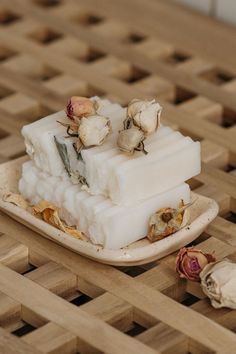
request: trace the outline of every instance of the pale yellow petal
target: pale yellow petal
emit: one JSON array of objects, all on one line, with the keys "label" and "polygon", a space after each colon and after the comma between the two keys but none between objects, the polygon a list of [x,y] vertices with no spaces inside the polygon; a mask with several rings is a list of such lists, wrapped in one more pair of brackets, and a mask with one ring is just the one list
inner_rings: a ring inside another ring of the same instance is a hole
[{"label": "pale yellow petal", "polygon": [[75,228],[68,226],[61,220],[58,213],[59,209],[54,205],[45,200],[42,200],[36,205],[32,208],[32,214],[36,216],[40,216],[44,221],[62,231],[70,235],[75,238],[85,240],[87,240],[86,236],[80,231],[75,229]]},{"label": "pale yellow petal", "polygon": [[10,192],[8,192],[2,196],[3,201],[11,203],[24,209],[27,209],[29,207],[29,203],[24,199],[22,195]]}]

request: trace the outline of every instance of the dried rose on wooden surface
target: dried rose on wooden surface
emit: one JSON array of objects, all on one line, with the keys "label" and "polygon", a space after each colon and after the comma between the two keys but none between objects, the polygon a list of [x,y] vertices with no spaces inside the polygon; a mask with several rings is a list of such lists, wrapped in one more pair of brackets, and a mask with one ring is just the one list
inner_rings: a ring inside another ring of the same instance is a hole
[{"label": "dried rose on wooden surface", "polygon": [[210,298],[212,306],[216,308],[227,307],[232,309],[236,309],[236,264],[226,259],[221,261],[220,261],[206,265],[200,274],[201,282],[202,289],[205,294]]},{"label": "dried rose on wooden surface", "polygon": [[131,120],[132,120],[133,124],[141,129],[145,134],[149,134],[152,133],[157,130],[160,125],[160,117],[162,109],[162,108],[157,101],[156,103],[155,99],[154,99],[150,101],[137,99],[133,99],[128,105],[127,110],[127,118]]},{"label": "dried rose on wooden surface", "polygon": [[45,200],[42,200],[32,208],[32,214],[36,216],[41,217],[45,222],[74,237],[78,239],[86,240],[87,239],[85,235],[81,232],[72,227],[68,226],[62,221],[61,220],[58,213],[59,212],[59,208]]},{"label": "dried rose on wooden surface", "polygon": [[185,211],[190,204],[184,205],[184,201],[181,201],[178,209],[170,208],[162,208],[160,209],[150,217],[149,224],[149,228],[147,238],[152,242],[158,241],[178,231],[182,227],[184,215]]},{"label": "dried rose on wooden surface", "polygon": [[215,258],[212,254],[205,253],[198,249],[191,247],[188,248],[184,247],[179,252],[176,259],[176,270],[179,275],[181,278],[185,278],[192,281],[200,281],[200,274],[203,269],[207,264],[211,262],[215,262]]},{"label": "dried rose on wooden surface", "polygon": [[69,101],[67,105],[66,110],[67,117],[73,120],[75,120],[95,114],[96,110],[96,102],[95,102],[88,98],[84,97],[76,96],[72,96]]}]

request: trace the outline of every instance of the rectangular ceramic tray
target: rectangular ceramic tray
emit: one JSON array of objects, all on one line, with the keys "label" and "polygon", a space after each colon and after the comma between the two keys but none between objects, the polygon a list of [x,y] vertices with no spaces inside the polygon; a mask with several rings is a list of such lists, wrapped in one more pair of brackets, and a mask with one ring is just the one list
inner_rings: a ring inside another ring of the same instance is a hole
[{"label": "rectangular ceramic tray", "polygon": [[21,175],[21,171],[22,163],[28,159],[26,156],[0,165],[0,209],[16,220],[45,237],[66,247],[82,255],[103,263],[120,266],[137,265],[148,263],[161,258],[190,243],[200,235],[206,227],[216,216],[218,212],[218,206],[215,201],[192,192],[191,199],[195,201],[189,208],[190,219],[188,224],[179,231],[172,235],[160,241],[151,244],[146,238],[138,241],[120,250],[113,250],[105,249],[88,241],[84,241],[76,239],[41,220],[32,215],[27,211],[17,206],[2,200],[2,195],[7,191],[18,192],[18,182]]}]

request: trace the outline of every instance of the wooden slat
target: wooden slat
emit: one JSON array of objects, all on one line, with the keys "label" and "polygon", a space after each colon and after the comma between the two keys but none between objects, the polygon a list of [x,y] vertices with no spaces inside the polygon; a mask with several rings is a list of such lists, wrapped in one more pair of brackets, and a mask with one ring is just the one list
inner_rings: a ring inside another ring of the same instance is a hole
[{"label": "wooden slat", "polygon": [[28,248],[24,245],[22,243],[18,242],[13,239],[8,237],[5,235],[0,235],[0,260],[1,264],[3,264],[11,268],[12,269],[22,272],[26,271],[29,269],[28,260]]},{"label": "wooden slat", "polygon": [[76,294],[77,286],[77,277],[62,266],[57,264],[53,262],[50,262],[32,271],[26,275],[27,278],[32,280],[37,283],[48,289],[54,293],[61,296],[61,297],[70,298],[71,296]]},{"label": "wooden slat", "polygon": [[25,120],[19,120],[13,115],[7,112],[0,108],[0,128],[8,133],[20,135],[20,130],[21,129],[23,125],[27,124],[27,121]]},{"label": "wooden slat", "polygon": [[218,217],[217,217],[212,224],[209,225],[207,229],[208,232],[215,237],[235,247],[236,245],[236,225],[222,218]]},{"label": "wooden slat", "polygon": [[12,354],[41,354],[43,353],[35,348],[35,347],[28,344],[24,343],[19,339],[13,335],[12,335],[6,331],[1,328],[0,329],[0,351],[1,353]]},{"label": "wooden slat", "polygon": [[[176,84],[184,87],[190,90],[194,87],[194,91],[200,94],[203,94],[231,108],[236,110],[236,106],[234,96],[217,87],[208,82],[206,82],[191,74],[186,75],[185,71],[181,69],[172,68],[161,62],[151,61],[147,58],[138,56],[136,51],[129,50],[128,53],[126,48],[121,46],[119,42],[114,45],[113,41],[106,40],[106,48],[104,48],[103,39],[94,32],[90,35],[82,26],[77,26],[70,22],[64,20],[60,16],[58,20],[53,16],[51,16],[27,1],[24,0],[21,4],[21,6],[18,10],[21,14],[28,13],[32,15],[37,19],[48,24],[53,27],[59,30],[63,29],[64,32],[77,36],[87,41],[90,45],[103,51],[109,50],[109,52],[123,59],[127,59],[127,54],[129,61],[143,69],[156,73],[166,78]],[[117,14],[116,7],[112,5],[113,9],[110,10],[115,17]],[[19,0],[15,0],[10,4],[13,9]],[[106,8],[105,12],[109,11],[109,5],[107,1],[103,8]],[[121,14],[122,20],[125,20],[125,13]],[[137,28],[133,25],[135,22],[134,20],[131,27]],[[141,30],[145,30],[143,26]],[[221,61],[221,66],[224,66]]]},{"label": "wooden slat", "polygon": [[[79,63],[73,59],[68,58],[61,53],[59,58],[55,51],[51,52],[45,59],[45,51],[38,44],[32,43],[28,40],[21,38],[16,40],[15,36],[13,34],[5,33],[1,37],[1,31],[0,36],[1,40],[10,42],[12,46],[19,47],[19,48],[23,47],[25,51],[28,51],[42,60],[46,60],[50,64],[56,66],[59,70],[63,70],[72,75],[77,76],[85,80],[99,90],[105,90],[119,96],[123,100],[126,102],[133,97],[143,95],[140,91],[122,82],[109,77],[104,78],[104,76],[81,63]],[[202,136],[208,139],[215,141],[229,149],[232,153],[236,154],[236,148],[234,142],[234,134],[223,129],[207,121],[201,121],[201,124],[195,125],[192,124],[193,114],[189,120],[189,114],[183,110],[176,110],[175,106],[161,100],[158,101],[165,107],[164,116],[165,117],[172,122],[177,123],[180,127],[193,134],[200,137]],[[22,78],[21,74],[16,74],[9,70],[3,69],[2,72],[0,67],[0,83],[5,84],[8,88],[12,88],[16,85],[15,81],[18,76],[19,79],[18,84],[20,89],[35,97],[40,97],[39,86],[36,90],[36,84],[28,79]],[[49,93],[42,88],[43,95],[41,96],[46,105],[53,109],[62,108],[62,102],[60,99],[60,103],[55,103],[55,99],[51,97],[53,93]]]},{"label": "wooden slat", "polygon": [[[97,14],[110,16],[119,19],[128,26],[139,32],[142,27],[142,32],[153,35],[155,35],[164,41],[171,43],[184,52],[190,53],[194,55],[200,55],[207,60],[217,64],[218,66],[222,66],[227,70],[231,70],[235,73],[235,63],[234,56],[225,57],[225,53],[232,53],[234,46],[234,40],[235,30],[217,22],[211,21],[203,16],[186,9],[180,8],[172,1],[162,1],[149,0],[145,7],[145,13],[143,10],[143,4],[142,0],[131,0],[128,4],[123,0],[118,3],[107,0],[102,0],[97,10]],[[87,5],[92,12],[94,4],[93,0],[83,0],[82,3]],[[172,31],[174,27],[177,31]],[[198,22],[199,26],[195,27]],[[138,17],[138,21],[134,20]],[[211,41],[211,46],[208,45]],[[129,15],[132,14],[133,18]],[[133,10],[135,7],[135,13]]]},{"label": "wooden slat", "polygon": [[[233,348],[236,343],[236,339],[234,335],[222,327],[216,324],[205,317],[201,316],[185,307],[170,299],[158,292],[139,282],[135,281],[128,276],[110,267],[100,264],[96,264],[69,251],[57,245],[49,247],[48,243],[53,243],[45,239],[39,239],[38,248],[43,248],[43,252],[51,258],[60,258],[61,263],[81,276],[117,296],[130,303],[136,308],[145,313],[179,330],[183,333],[206,346],[215,350],[226,347]],[[26,241],[27,235],[27,231],[31,236],[27,243],[34,243],[37,248],[37,234],[32,239],[32,232],[28,230],[22,225],[15,224],[15,228],[19,229],[24,230],[24,234],[20,237]],[[14,234],[13,224],[11,224],[10,231],[6,221],[8,217],[1,217],[1,222],[6,232]],[[201,328],[207,328],[208,335],[206,338]],[[3,288],[7,289],[3,279],[4,284]],[[168,317],[165,315],[168,310]],[[9,270],[4,268],[4,272]],[[55,321],[52,317],[50,320]]]},{"label": "wooden slat", "polygon": [[[0,265],[0,287],[6,295],[10,295],[19,300],[25,308],[31,310],[44,317],[56,323],[90,344],[105,352],[120,353],[124,352],[126,350],[131,353],[137,353],[138,350],[142,350],[146,353],[154,353],[156,352],[144,345],[142,345],[135,340],[128,337],[92,316],[81,310],[79,308],[75,309],[73,305],[60,298],[33,282],[26,278],[24,278],[6,267]],[[113,338],[112,341],[108,338]],[[92,331],[93,336],[90,335]]]},{"label": "wooden slat", "polygon": [[0,326],[3,327],[8,327],[13,324],[11,323],[19,322],[21,318],[21,304],[10,297],[2,293],[0,293]]},{"label": "wooden slat", "polygon": [[[135,97],[151,99],[155,97],[163,107],[163,122],[201,142],[202,173],[188,182],[196,192],[215,199],[219,205],[219,215],[193,244],[207,253],[214,251],[218,259],[226,257],[236,262],[236,232],[235,223],[236,201],[235,187],[236,165],[236,108],[235,29],[215,22],[169,1],[159,0],[99,1],[99,5],[93,0],[70,0],[64,1],[42,0],[0,0],[0,163],[24,154],[24,145],[20,135],[21,126],[64,108],[69,96],[76,95],[84,96],[101,95],[123,104]],[[175,271],[175,253],[151,264],[132,268],[115,268],[97,264],[81,257],[47,240],[0,213],[0,327],[0,352],[7,353],[90,354],[101,353],[145,353],[154,352],[187,354],[218,353],[231,354],[235,352],[235,312],[228,309],[215,310],[202,291],[200,284],[179,279]]]},{"label": "wooden slat", "polygon": [[51,322],[44,326],[24,336],[23,339],[24,342],[29,344],[42,352],[46,354],[75,354],[77,347],[77,343],[76,336],[67,331],[63,328]]}]

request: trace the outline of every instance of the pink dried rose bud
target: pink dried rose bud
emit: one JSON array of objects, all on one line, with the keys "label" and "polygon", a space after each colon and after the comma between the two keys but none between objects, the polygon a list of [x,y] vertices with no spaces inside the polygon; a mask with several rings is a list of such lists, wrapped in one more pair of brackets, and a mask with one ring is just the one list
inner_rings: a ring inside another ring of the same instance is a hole
[{"label": "pink dried rose bud", "polygon": [[77,118],[86,117],[90,115],[94,115],[96,111],[95,107],[96,103],[89,99],[85,97],[76,96],[72,96],[67,105],[66,110],[67,117],[73,120]]},{"label": "pink dried rose bud", "polygon": [[176,270],[179,275],[181,278],[185,278],[192,281],[200,281],[200,277],[199,274],[208,263],[215,262],[215,258],[213,255],[205,253],[198,249],[196,249],[192,247],[187,248],[183,247],[185,248],[180,249],[176,259]]}]

